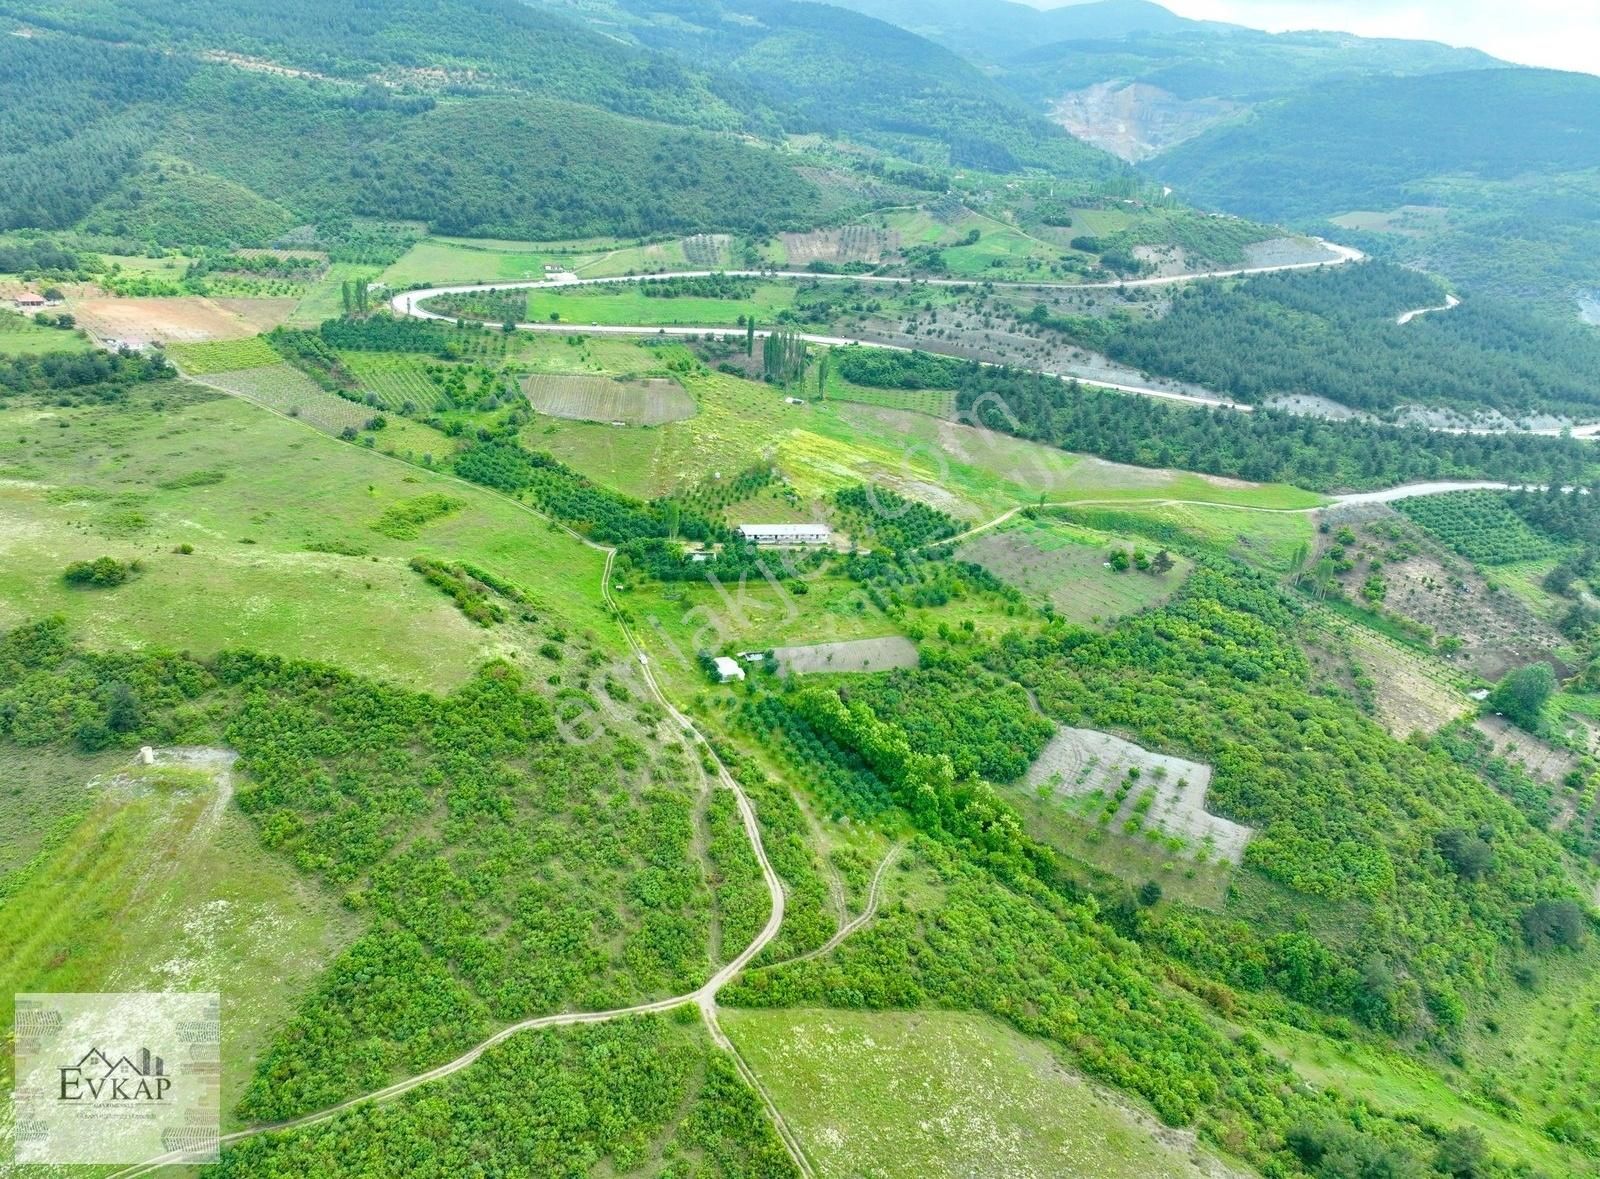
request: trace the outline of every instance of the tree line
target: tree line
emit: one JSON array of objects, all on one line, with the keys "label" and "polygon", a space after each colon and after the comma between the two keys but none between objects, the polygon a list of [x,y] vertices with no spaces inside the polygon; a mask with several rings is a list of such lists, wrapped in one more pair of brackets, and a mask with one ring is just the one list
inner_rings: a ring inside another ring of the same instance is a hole
[{"label": "tree line", "polygon": [[918,353],[848,348],[839,350],[840,373],[858,383],[888,387],[938,387],[955,389],[958,411],[987,428],[1124,463],[1157,468],[1172,467],[1263,482],[1278,481],[1324,491],[1388,486],[1408,482],[1452,477],[1566,484],[1589,481],[1597,466],[1587,444],[1579,440],[1526,434],[1461,434],[1359,421],[1333,421],[1272,410],[1250,413],[1189,407],[1155,399],[1121,394],[1039,374]]}]

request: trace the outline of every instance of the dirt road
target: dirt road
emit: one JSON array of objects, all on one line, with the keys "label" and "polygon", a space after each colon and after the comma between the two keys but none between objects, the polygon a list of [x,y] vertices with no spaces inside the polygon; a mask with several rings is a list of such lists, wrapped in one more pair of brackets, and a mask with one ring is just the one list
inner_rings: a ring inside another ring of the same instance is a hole
[{"label": "dirt road", "polygon": [[[769,919],[754,940],[738,955],[715,972],[701,987],[691,993],[600,1012],[566,1012],[531,1018],[503,1028],[453,1060],[383,1088],[294,1119],[250,1127],[221,1136],[223,1146],[270,1132],[303,1128],[323,1122],[357,1106],[389,1100],[467,1068],[491,1048],[524,1031],[592,1023],[666,1011],[692,1002],[699,1008],[713,1042],[732,1056],[738,1069],[762,1101],[775,1128],[800,1173],[810,1179],[816,1174],[764,1087],[720,1027],[716,1013],[716,995],[777,936],[784,917],[786,897],[783,886],[765,850],[755,810],[745,792],[692,721],[671,702],[659,685],[646,654],[611,592],[611,579],[616,550],[596,543],[511,497],[502,497],[529,515],[556,525],[583,544],[606,555],[599,588],[602,599],[615,615],[651,694],[687,740],[699,747],[715,768],[719,785],[734,792],[744,830],[763,874],[770,901]],[[132,1179],[184,1161],[184,1152],[173,1152],[115,1172],[111,1179]],[[454,476],[443,476],[456,482],[465,482]]]}]

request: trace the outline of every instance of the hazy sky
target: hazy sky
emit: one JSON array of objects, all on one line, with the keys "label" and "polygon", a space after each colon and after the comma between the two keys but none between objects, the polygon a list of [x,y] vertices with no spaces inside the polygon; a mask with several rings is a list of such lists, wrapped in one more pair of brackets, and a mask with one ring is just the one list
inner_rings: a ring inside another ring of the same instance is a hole
[{"label": "hazy sky", "polygon": [[[1600,0],[1156,0],[1168,8],[1188,17],[1222,20],[1269,30],[1314,29],[1349,31],[1360,35],[1425,39],[1478,48],[1502,58],[1519,63],[1600,73]],[[1060,0],[1035,0],[1042,7],[1054,7]]]}]

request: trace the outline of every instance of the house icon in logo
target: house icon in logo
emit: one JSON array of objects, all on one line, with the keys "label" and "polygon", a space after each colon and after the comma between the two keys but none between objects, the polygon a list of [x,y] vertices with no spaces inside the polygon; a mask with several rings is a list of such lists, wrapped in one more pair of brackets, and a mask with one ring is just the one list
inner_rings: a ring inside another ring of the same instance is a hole
[{"label": "house icon in logo", "polygon": [[164,1060],[146,1047],[139,1048],[133,1055],[112,1056],[98,1046],[90,1048],[74,1065],[60,1067],[59,1101],[160,1101],[165,1099],[172,1086],[172,1079],[166,1074]]}]

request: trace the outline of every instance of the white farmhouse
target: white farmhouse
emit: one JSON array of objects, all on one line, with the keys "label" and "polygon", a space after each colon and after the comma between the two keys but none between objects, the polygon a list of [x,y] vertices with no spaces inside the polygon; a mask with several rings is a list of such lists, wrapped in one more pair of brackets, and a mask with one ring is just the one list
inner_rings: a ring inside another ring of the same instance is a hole
[{"label": "white farmhouse", "polygon": [[743,681],[746,677],[744,669],[734,659],[724,656],[719,656],[714,659],[716,672],[720,683],[728,683],[734,681]]},{"label": "white farmhouse", "polygon": [[832,539],[831,528],[822,524],[745,524],[738,527],[739,534],[746,541],[760,545],[828,545]]}]

